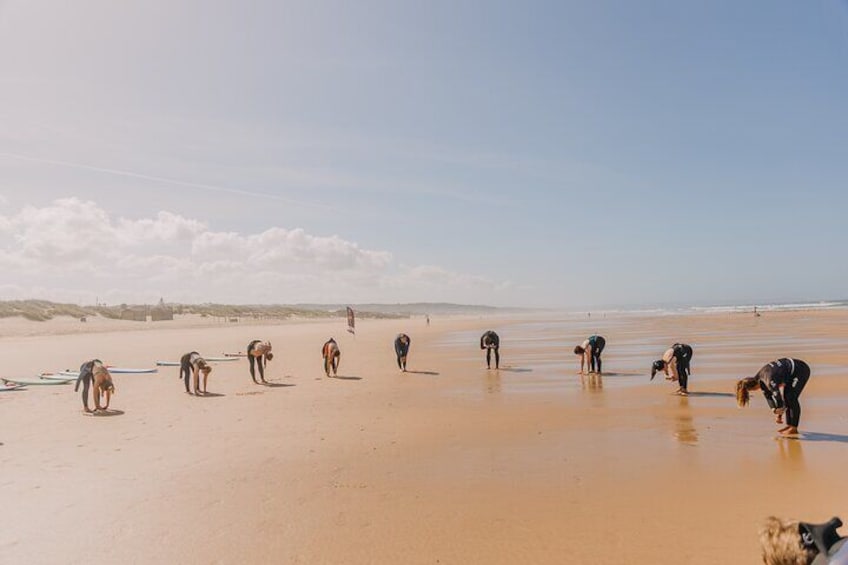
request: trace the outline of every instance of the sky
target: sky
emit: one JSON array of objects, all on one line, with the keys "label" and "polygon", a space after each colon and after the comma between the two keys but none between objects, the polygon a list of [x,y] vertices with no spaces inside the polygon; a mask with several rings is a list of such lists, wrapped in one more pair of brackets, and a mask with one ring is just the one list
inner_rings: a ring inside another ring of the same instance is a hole
[{"label": "sky", "polygon": [[749,303],[847,298],[848,181],[848,2],[832,0],[666,1],[402,1],[172,0],[43,2],[0,0],[0,273],[0,299],[41,298],[82,303],[158,301],[254,303],[447,302],[578,309],[620,306]]}]

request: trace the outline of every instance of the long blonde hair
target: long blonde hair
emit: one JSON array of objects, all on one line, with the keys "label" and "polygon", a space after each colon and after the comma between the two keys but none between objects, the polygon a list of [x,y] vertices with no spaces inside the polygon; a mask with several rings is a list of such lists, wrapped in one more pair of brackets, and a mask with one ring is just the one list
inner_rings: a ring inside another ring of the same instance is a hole
[{"label": "long blonde hair", "polygon": [[749,378],[744,378],[738,381],[736,385],[736,396],[737,404],[740,408],[748,405],[750,400],[750,391],[755,390],[759,390],[760,386],[758,377],[747,377]]},{"label": "long blonde hair", "polygon": [[802,541],[799,529],[799,522],[792,520],[783,520],[772,516],[767,518],[759,533],[763,562],[767,565],[809,565],[815,556],[815,552],[802,546]]}]

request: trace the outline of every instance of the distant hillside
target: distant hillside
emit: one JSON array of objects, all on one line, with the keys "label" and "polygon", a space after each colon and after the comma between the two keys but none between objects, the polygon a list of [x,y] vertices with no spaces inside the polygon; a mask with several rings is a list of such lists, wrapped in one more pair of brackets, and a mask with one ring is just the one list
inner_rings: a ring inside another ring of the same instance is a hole
[{"label": "distant hillside", "polygon": [[[126,317],[126,311],[147,312],[158,307],[170,309],[177,315],[192,314],[213,317],[241,317],[286,319],[291,318],[330,318],[345,317],[346,305],[336,304],[257,305],[195,304],[166,303],[161,305],[141,305],[125,304],[109,306],[83,306],[39,300],[0,301],[0,318],[20,316],[32,321],[46,321],[58,316],[83,317],[97,315],[113,319]],[[434,315],[478,315],[510,312],[516,309],[504,309],[486,306],[442,303],[415,303],[411,304],[351,304],[360,319],[375,318],[405,318],[427,314]]]}]

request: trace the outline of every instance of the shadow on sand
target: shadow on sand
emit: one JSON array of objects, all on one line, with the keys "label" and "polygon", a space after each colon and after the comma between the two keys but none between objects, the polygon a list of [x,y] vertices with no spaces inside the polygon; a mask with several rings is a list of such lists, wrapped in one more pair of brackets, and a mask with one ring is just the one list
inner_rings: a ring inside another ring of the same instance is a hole
[{"label": "shadow on sand", "polygon": [[431,371],[409,370],[405,372],[411,374],[416,374],[432,376],[439,376],[440,374],[439,372]]},{"label": "shadow on sand", "polygon": [[193,395],[199,398],[215,398],[227,396],[225,394],[221,393],[208,392],[206,393],[202,393],[198,395]]},{"label": "shadow on sand", "polygon": [[95,412],[89,413],[83,413],[84,415],[94,417],[111,417],[124,415],[125,413],[124,411],[115,409],[108,409],[104,410],[100,410]]},{"label": "shadow on sand", "polygon": [[824,442],[843,443],[848,444],[848,435],[837,434],[816,432],[801,432],[799,436],[786,436],[786,439],[791,439],[809,442]]},{"label": "shadow on sand", "polygon": [[507,372],[522,373],[528,373],[533,371],[534,370],[530,368],[512,367],[503,367],[499,369],[496,370]]},{"label": "shadow on sand", "polygon": [[260,381],[259,385],[270,388],[293,387],[297,385],[293,383],[287,383],[269,382],[261,383]]},{"label": "shadow on sand", "polygon": [[703,391],[698,391],[694,392],[689,392],[689,397],[718,397],[733,398],[736,396],[732,393]]},{"label": "shadow on sand", "polygon": [[[601,377],[635,377],[642,376],[642,373],[628,372],[605,372],[601,373]],[[591,375],[594,375],[598,373],[588,373]]]},{"label": "shadow on sand", "polygon": [[329,377],[331,378],[341,380],[351,380],[355,381],[362,380],[362,377],[356,376],[344,376],[338,375],[340,376]]}]

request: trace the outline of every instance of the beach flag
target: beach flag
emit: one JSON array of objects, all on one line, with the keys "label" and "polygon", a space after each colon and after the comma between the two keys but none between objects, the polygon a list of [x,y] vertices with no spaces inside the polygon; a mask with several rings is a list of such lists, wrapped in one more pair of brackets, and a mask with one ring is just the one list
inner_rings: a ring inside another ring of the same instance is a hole
[{"label": "beach flag", "polygon": [[347,320],[348,326],[347,331],[355,335],[355,319],[354,310],[348,306],[347,309]]}]

